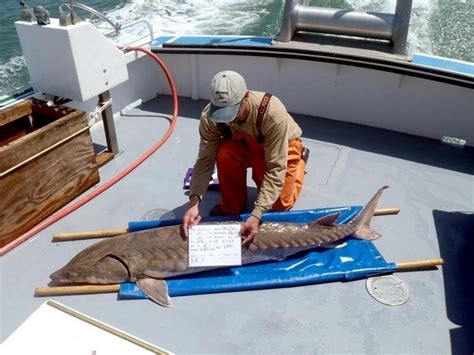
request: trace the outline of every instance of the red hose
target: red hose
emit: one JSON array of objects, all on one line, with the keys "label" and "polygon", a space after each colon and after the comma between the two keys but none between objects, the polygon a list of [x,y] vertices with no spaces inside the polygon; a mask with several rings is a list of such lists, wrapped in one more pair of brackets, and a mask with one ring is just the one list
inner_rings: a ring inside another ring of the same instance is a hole
[{"label": "red hose", "polygon": [[92,192],[75,202],[71,205],[51,216],[30,230],[0,249],[0,257],[9,251],[51,225],[74,211],[96,197],[122,179],[135,169],[148,158],[160,147],[165,143],[173,131],[176,124],[178,111],[178,103],[177,94],[174,82],[170,73],[163,61],[157,55],[146,49],[139,47],[130,47],[125,51],[137,51],[145,53],[152,59],[159,64],[167,79],[170,87],[173,101],[173,107],[172,120],[168,129],[160,140],[126,168],[118,174]]}]

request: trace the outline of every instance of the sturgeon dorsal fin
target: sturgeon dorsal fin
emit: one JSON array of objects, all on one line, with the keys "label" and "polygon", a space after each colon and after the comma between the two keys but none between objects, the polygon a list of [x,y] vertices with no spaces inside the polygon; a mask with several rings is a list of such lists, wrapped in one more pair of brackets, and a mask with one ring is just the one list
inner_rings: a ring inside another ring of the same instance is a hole
[{"label": "sturgeon dorsal fin", "polygon": [[168,288],[166,283],[164,280],[145,277],[143,278],[139,278],[136,282],[136,284],[140,290],[144,292],[149,298],[158,304],[167,307],[171,307],[171,300],[168,293]]},{"label": "sturgeon dorsal fin", "polygon": [[340,215],[340,212],[336,212],[322,217],[313,222],[312,224],[317,224],[332,227],[335,225],[335,222]]},{"label": "sturgeon dorsal fin", "polygon": [[382,235],[371,228],[370,225],[371,218],[373,217],[375,210],[383,191],[389,187],[387,186],[383,186],[378,190],[366,205],[358,216],[354,219],[354,223],[356,230],[353,234],[353,236],[359,239],[373,240],[381,237]]}]

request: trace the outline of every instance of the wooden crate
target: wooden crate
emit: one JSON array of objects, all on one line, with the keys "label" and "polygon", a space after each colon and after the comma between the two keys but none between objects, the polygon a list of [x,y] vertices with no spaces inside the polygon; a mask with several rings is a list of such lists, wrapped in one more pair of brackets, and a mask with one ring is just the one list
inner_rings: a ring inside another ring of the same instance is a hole
[{"label": "wooden crate", "polygon": [[81,111],[62,106],[48,107],[45,102],[34,99],[25,101],[0,112],[0,247],[4,246],[30,229],[95,184],[99,182],[98,168],[85,114]]}]

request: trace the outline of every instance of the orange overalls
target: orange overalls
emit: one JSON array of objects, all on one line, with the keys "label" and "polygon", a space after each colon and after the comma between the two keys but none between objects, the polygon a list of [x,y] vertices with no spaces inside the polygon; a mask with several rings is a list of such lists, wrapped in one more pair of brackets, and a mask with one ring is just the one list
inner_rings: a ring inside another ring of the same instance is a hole
[{"label": "orange overalls", "polygon": [[[264,147],[262,143],[257,143],[253,137],[245,137],[242,135],[237,135],[230,139],[223,139],[220,143],[218,147],[216,160],[218,177],[222,199],[221,206],[224,213],[235,215],[246,211],[247,197],[247,168],[252,167],[252,178],[256,184],[259,190],[264,179],[265,169]],[[289,141],[287,168],[283,189],[271,209],[273,211],[286,211],[291,209],[298,198],[303,186],[305,163],[301,158],[303,146],[300,138]]]}]

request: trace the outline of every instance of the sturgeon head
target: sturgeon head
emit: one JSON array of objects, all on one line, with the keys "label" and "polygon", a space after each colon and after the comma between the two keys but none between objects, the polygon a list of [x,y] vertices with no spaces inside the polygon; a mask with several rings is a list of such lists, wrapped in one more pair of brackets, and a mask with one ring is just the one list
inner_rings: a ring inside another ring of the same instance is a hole
[{"label": "sturgeon head", "polygon": [[124,282],[130,280],[130,275],[128,267],[121,259],[114,255],[114,250],[111,250],[109,241],[103,241],[90,246],[79,253],[63,267],[50,275],[53,284],[69,285],[76,284],[107,284]]},{"label": "sturgeon head", "polygon": [[[143,231],[140,236],[136,233],[130,233],[115,237],[93,244],[77,254],[64,266],[50,275],[52,285],[108,284],[113,284],[132,281],[151,299],[162,306],[169,307],[171,303],[166,282],[155,275],[150,276],[149,274],[154,274],[153,267],[161,253],[159,249],[154,250],[159,254],[153,255],[153,240],[158,241],[164,238],[147,238],[149,233]],[[180,231],[180,226],[174,227],[156,228],[153,233],[157,235],[161,231]],[[164,262],[163,267],[169,267],[170,263]],[[175,262],[177,254],[173,252]],[[158,244],[167,246],[166,242]],[[171,265],[176,264],[171,261]]]}]

